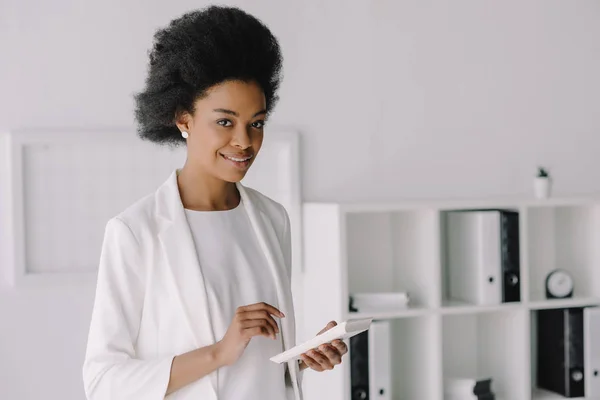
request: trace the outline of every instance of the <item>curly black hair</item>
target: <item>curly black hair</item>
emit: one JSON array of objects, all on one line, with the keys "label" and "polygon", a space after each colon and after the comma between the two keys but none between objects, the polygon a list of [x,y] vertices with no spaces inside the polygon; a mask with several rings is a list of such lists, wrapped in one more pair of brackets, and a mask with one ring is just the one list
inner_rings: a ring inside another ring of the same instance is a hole
[{"label": "curly black hair", "polygon": [[175,123],[175,117],[179,112],[187,111],[193,114],[195,100],[206,94],[206,90],[217,84],[232,80],[255,82],[261,87],[265,95],[268,115],[278,100],[277,92],[282,78],[282,54],[277,40],[266,26],[255,17],[235,7],[210,6],[206,8],[186,13],[155,33],[153,47],[149,55],[149,67],[144,90],[135,95],[135,115],[138,125],[138,134],[142,139],[161,144],[177,145],[185,142]]}]

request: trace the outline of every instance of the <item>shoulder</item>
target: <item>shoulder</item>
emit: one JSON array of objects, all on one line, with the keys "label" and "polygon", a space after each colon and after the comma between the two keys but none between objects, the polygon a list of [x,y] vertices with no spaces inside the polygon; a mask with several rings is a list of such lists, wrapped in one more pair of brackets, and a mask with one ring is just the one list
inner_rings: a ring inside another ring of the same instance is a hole
[{"label": "shoulder", "polygon": [[115,216],[125,221],[134,221],[146,218],[153,216],[155,208],[156,203],[155,194],[151,193],[139,199],[125,208]]},{"label": "shoulder", "polygon": [[108,223],[114,225],[121,225],[129,231],[135,238],[138,243],[143,239],[143,236],[157,231],[157,225],[158,219],[156,215],[156,199],[154,194],[148,194],[131,204],[111,218]]},{"label": "shoulder", "polygon": [[266,214],[277,227],[282,229],[286,229],[289,222],[289,216],[287,211],[283,205],[271,198],[255,189],[244,186],[245,191],[250,199],[262,212]]}]

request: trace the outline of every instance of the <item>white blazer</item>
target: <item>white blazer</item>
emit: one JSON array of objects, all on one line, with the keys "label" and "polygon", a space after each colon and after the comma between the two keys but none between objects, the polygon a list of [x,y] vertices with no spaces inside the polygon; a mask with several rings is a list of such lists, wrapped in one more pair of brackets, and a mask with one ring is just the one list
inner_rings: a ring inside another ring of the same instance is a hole
[{"label": "white blazer", "polygon": [[[192,236],[186,219],[177,184],[177,171],[174,171],[166,182],[154,193],[145,197],[108,221],[101,253],[95,297],[83,370],[83,380],[88,400],[162,400],[167,389],[173,356],[216,343],[211,324],[206,292]],[[289,349],[295,345],[295,322],[291,288],[291,238],[289,218],[283,206],[258,192],[238,182],[237,186],[271,270],[277,290],[279,308],[287,317],[281,319],[281,332],[284,348]],[[167,399],[188,400],[218,400],[213,373],[169,395]],[[286,369],[287,400],[302,400],[301,375],[296,362],[289,362]]]}]

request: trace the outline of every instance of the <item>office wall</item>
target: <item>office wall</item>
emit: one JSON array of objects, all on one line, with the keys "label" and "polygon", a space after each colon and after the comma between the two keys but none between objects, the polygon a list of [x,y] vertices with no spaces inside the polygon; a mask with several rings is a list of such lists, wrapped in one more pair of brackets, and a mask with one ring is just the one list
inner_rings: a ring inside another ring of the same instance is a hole
[{"label": "office wall", "polygon": [[[600,4],[596,1],[453,1],[305,1],[232,1],[263,19],[280,39],[285,57],[285,78],[272,122],[298,129],[302,134],[303,200],[387,200],[429,197],[477,197],[531,194],[532,177],[538,164],[547,165],[554,176],[556,195],[573,195],[600,191],[600,73]],[[188,0],[144,1],[4,0],[0,5],[0,130],[37,127],[132,127],[132,94],[142,86],[152,32],[183,12],[208,3]],[[94,287],[49,288],[41,290],[15,290],[5,285],[0,286],[0,383],[2,397],[19,399],[58,398],[70,400],[84,399],[80,374]],[[6,257],[6,240],[0,240],[0,271],[5,278],[12,265]],[[6,224],[0,224],[0,238],[7,238]],[[1,180],[5,183],[4,163],[0,163]]]}]

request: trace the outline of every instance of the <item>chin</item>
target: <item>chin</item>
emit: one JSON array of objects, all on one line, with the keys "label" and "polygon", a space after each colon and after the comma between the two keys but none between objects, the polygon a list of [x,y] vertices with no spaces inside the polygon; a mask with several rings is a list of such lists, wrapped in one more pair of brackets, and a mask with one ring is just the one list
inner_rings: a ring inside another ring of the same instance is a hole
[{"label": "chin", "polygon": [[239,168],[233,167],[233,168],[229,165],[220,165],[217,171],[217,176],[224,181],[232,183],[236,183],[242,180],[246,176],[252,165],[251,163],[244,168]]},{"label": "chin", "polygon": [[246,173],[227,173],[225,174],[221,174],[221,179],[227,182],[233,183],[237,183],[241,181],[246,175]]}]

